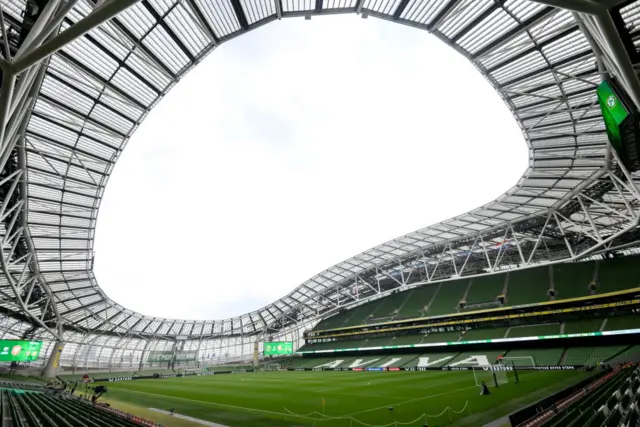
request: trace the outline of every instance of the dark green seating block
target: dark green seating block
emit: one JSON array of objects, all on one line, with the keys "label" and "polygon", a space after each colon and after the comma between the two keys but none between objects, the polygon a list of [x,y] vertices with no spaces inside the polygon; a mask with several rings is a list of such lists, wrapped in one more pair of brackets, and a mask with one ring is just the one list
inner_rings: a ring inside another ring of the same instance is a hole
[{"label": "dark green seating block", "polygon": [[573,298],[587,296],[589,295],[588,289],[588,285],[593,279],[596,265],[592,262],[580,262],[582,263],[563,264],[553,265],[553,274],[556,293],[556,300]]},{"label": "dark green seating block", "polygon": [[550,285],[549,274],[549,266],[544,266],[509,273],[506,304],[510,306],[528,304],[541,302],[550,300],[547,293]]},{"label": "dark green seating block", "polygon": [[461,279],[442,283],[441,286],[427,312],[427,316],[433,316],[449,314],[457,312],[458,304],[463,298],[465,292],[469,284],[469,279]]},{"label": "dark green seating block", "polygon": [[636,256],[632,257],[626,257],[613,259],[599,262],[598,267],[598,284],[597,293],[605,293],[640,287],[640,257]]}]

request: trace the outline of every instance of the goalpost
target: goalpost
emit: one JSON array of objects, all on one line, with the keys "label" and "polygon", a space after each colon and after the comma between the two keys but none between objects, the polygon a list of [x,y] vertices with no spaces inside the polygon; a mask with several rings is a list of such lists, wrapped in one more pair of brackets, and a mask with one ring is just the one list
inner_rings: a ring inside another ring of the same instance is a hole
[{"label": "goalpost", "polygon": [[476,387],[477,386],[481,386],[482,383],[484,383],[488,386],[493,386],[497,387],[501,384],[507,383],[508,379],[506,376],[506,372],[502,370],[496,370],[493,365],[486,366],[472,367]]},{"label": "goalpost", "polygon": [[513,379],[510,381],[519,382],[517,371],[513,363],[509,364],[500,364],[483,366],[473,367],[472,369],[476,386],[480,386],[483,382],[488,386],[493,386],[497,387],[503,384],[510,382],[508,373],[513,374]]},{"label": "goalpost", "polygon": [[269,363],[264,365],[266,366],[264,367],[265,371],[279,371],[281,368],[281,364],[277,363]]}]

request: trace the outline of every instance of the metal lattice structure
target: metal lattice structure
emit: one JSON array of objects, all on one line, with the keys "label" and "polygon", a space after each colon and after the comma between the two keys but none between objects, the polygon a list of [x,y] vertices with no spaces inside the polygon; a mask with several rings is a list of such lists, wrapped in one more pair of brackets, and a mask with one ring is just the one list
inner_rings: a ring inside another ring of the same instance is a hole
[{"label": "metal lattice structure", "polygon": [[[451,278],[532,266],[545,262],[566,262],[613,250],[637,246],[640,211],[639,175],[627,172],[609,146],[594,89],[605,76],[615,77],[636,105],[640,107],[640,84],[635,70],[640,61],[634,48],[640,39],[640,6],[633,2],[578,0],[569,1],[483,0],[37,0],[1,0],[2,34],[0,68],[3,74],[0,96],[0,210],[2,326],[6,336],[37,337],[74,343],[64,354],[75,363],[94,349],[107,348],[109,364],[119,357],[114,349],[126,348],[141,354],[148,349],[184,347],[201,349],[248,348],[257,336],[270,335],[301,339],[301,330],[321,316],[397,289]],[[93,273],[93,243],[98,209],[108,178],[125,145],[148,112],[179,79],[220,44],[264,24],[284,18],[349,12],[388,20],[430,32],[473,63],[504,100],[520,127],[529,150],[529,166],[519,181],[502,196],[470,212],[386,242],[319,273],[281,299],[251,313],[225,320],[187,321],[149,317],[122,307],[103,293]],[[28,17],[37,16],[24,31]]]}]

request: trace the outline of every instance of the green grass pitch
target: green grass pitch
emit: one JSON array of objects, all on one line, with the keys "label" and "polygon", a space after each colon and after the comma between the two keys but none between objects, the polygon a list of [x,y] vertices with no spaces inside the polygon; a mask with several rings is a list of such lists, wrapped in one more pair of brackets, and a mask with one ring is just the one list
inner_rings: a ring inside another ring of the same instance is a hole
[{"label": "green grass pitch", "polygon": [[[480,426],[549,395],[591,375],[581,371],[519,371],[520,383],[511,382],[491,389],[491,396],[480,396],[472,371],[374,372],[309,372],[282,372],[244,373],[156,380],[139,380],[108,383],[107,401],[114,403],[123,402],[141,409],[156,408],[166,410],[173,407],[177,413],[234,427],[308,426],[341,427],[364,425],[376,426],[391,425],[423,426],[425,419],[416,420],[426,413],[429,426]],[[448,406],[454,411],[444,411]]]}]

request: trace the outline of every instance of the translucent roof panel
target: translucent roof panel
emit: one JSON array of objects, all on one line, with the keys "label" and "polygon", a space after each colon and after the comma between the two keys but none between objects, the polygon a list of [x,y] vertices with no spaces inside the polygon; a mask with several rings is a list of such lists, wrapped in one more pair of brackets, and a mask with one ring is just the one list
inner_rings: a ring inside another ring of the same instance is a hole
[{"label": "translucent roof panel", "polygon": [[[526,219],[534,224],[536,214],[561,203],[567,195],[604,166],[607,141],[595,98],[595,87],[600,80],[596,60],[588,42],[570,12],[526,0],[274,0],[152,0],[140,2],[66,46],[51,57],[26,129],[26,150],[29,229],[42,276],[57,300],[60,315],[70,330],[143,337],[196,336],[254,334],[313,317],[354,299],[356,294],[404,274],[407,266],[419,263],[431,279],[437,278],[438,248],[444,245],[473,248],[479,234]],[[148,317],[124,308],[104,295],[92,270],[93,250],[97,213],[109,175],[135,129],[164,94],[205,55],[228,40],[278,18],[321,14],[356,12],[396,22],[430,32],[472,62],[503,99],[522,129],[524,142],[530,148],[529,167],[521,179],[503,195],[474,210],[376,246],[315,275],[281,299],[258,310],[233,319],[190,321]],[[93,10],[92,2],[81,0],[63,21],[62,32]],[[9,20],[20,23],[25,0],[9,0],[3,11]],[[630,27],[639,25],[637,7],[624,9],[624,19]],[[535,241],[527,230],[515,230],[513,236],[525,243]]]}]

